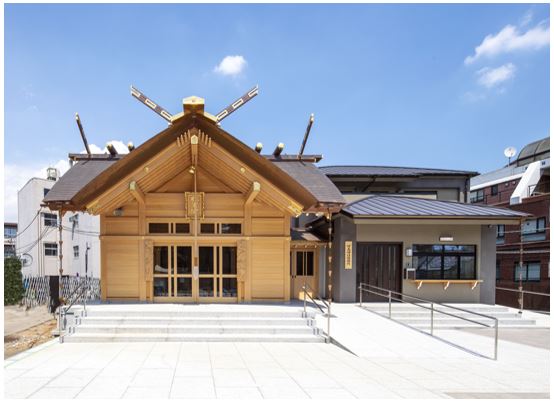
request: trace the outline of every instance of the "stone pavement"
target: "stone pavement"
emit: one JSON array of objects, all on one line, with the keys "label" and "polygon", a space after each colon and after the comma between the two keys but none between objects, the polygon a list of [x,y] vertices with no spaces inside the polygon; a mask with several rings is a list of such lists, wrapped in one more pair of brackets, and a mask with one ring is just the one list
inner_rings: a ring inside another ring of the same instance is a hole
[{"label": "stone pavement", "polygon": [[[499,344],[499,361],[494,361],[456,347],[348,304],[334,304],[332,335],[358,355],[353,354],[333,344],[303,343],[230,343],[226,342],[170,343],[90,343],[60,344],[55,341],[5,360],[5,397],[12,398],[305,398],[321,399],[374,398],[453,398],[457,397],[544,398],[549,397],[549,350],[503,340]],[[492,346],[490,338],[465,332],[448,331],[441,336],[481,350],[485,355]]]}]

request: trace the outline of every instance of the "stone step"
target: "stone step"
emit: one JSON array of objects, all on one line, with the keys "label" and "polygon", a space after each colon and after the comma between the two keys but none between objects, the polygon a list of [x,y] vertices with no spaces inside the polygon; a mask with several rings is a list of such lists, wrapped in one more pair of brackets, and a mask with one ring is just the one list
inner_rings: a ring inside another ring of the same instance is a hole
[{"label": "stone step", "polygon": [[[416,312],[400,312],[392,311],[393,318],[430,318],[430,310],[423,310]],[[486,315],[498,318],[499,319],[519,319],[520,315],[516,313],[506,312],[500,313],[486,313]],[[487,320],[487,318],[483,318],[477,315],[454,311],[448,311],[449,313],[466,318],[480,320]],[[448,318],[452,316],[435,311],[434,315],[436,319],[437,318]],[[375,310],[371,309],[371,311],[384,315],[388,316],[388,310]]]},{"label": "stone step", "polygon": [[[86,316],[91,317],[95,317],[99,316],[104,317],[138,317],[142,318],[159,316],[181,318],[202,318],[206,317],[225,318],[229,317],[236,318],[297,318],[302,316],[302,310],[264,311],[228,310],[229,311],[215,310],[208,310],[204,311],[198,310],[153,309],[135,310],[115,310],[87,308],[86,312]],[[315,317],[315,312],[308,312],[308,317]]]},{"label": "stone step", "polygon": [[273,334],[269,335],[263,334],[246,334],[242,333],[228,334],[204,334],[200,333],[196,334],[143,334],[107,333],[85,334],[74,333],[63,337],[63,342],[87,342],[91,343],[110,342],[209,342],[307,342],[311,343],[318,342],[320,343],[325,341],[323,337],[319,335],[289,334]]},{"label": "stone step", "polygon": [[247,334],[318,334],[317,329],[306,326],[277,326],[245,325],[240,326],[234,325],[227,325],[223,326],[217,325],[146,325],[143,324],[139,325],[89,325],[83,324],[75,327],[74,334],[146,334],[161,334],[165,335],[178,334],[234,334],[238,333]]},{"label": "stone step", "polygon": [[145,317],[133,316],[129,317],[125,316],[120,317],[114,316],[84,316],[79,318],[83,325],[129,325],[152,324],[161,326],[168,325],[243,325],[294,326],[305,327],[310,326],[314,323],[313,319],[297,317],[287,317],[283,318],[277,317],[220,317],[193,317],[189,318],[160,316],[156,317]]},{"label": "stone step", "polygon": [[[505,313],[510,311],[509,307],[499,306],[492,306],[488,307],[478,306],[454,306],[451,308],[452,312],[462,312],[453,308],[459,308],[471,311],[485,314],[494,313]],[[399,303],[393,304],[391,308],[393,312],[401,312],[414,313],[419,312],[425,309],[406,303],[401,304]],[[388,304],[378,303],[364,303],[363,307],[376,311],[384,311],[388,312]],[[449,307],[437,306],[437,309],[448,311]],[[430,304],[419,304],[423,306],[430,307]]]},{"label": "stone step", "polygon": [[[434,325],[454,325],[460,327],[472,326],[476,326],[483,327],[480,325],[454,318],[450,319],[442,318],[438,318],[434,317]],[[499,319],[499,326],[515,326],[520,325],[531,326],[536,324],[536,320],[522,319]],[[409,319],[401,319],[392,317],[403,324],[412,325],[420,325],[429,326],[430,322],[430,318],[423,319],[425,318],[417,319],[419,318]],[[475,321],[483,323],[489,325],[494,326],[494,321],[483,318],[476,318]]]}]

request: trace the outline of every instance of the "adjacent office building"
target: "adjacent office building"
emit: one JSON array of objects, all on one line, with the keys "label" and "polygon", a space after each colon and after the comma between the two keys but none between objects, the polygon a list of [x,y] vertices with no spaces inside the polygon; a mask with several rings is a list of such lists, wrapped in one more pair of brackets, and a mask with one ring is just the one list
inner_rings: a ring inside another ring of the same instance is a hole
[{"label": "adjacent office building", "polygon": [[[42,204],[42,201],[59,179],[57,170],[49,167],[46,178],[32,178],[18,191],[18,220],[20,231],[17,238],[17,256],[21,257],[24,264],[22,270],[23,275],[42,276],[59,276],[59,241],[58,214]],[[99,223],[98,218],[79,212],[74,212],[65,216],[62,222],[63,232],[63,254],[64,268],[63,275],[96,277],[100,276],[99,263]]]},{"label": "adjacent office building", "polygon": [[[530,215],[514,225],[498,225],[496,235],[496,282],[498,287],[516,289],[522,284],[525,290],[545,293],[549,293],[550,287],[549,213],[550,201],[550,156],[549,137],[525,145],[514,161],[504,167],[472,178],[471,185],[471,202],[475,205],[484,205],[509,208],[512,210],[526,213]],[[524,307],[541,310],[549,310],[549,298],[544,296],[526,295],[524,299]],[[497,290],[497,303],[505,305],[518,306],[517,294],[509,291]]]}]

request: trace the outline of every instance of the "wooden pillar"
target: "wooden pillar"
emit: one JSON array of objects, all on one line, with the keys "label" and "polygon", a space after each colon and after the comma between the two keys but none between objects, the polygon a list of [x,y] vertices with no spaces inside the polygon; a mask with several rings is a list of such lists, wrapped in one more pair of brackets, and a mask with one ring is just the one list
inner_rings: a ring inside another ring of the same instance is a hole
[{"label": "wooden pillar", "polygon": [[101,300],[106,302],[107,298],[108,270],[107,269],[107,254],[108,256],[107,247],[107,243],[103,236],[106,232],[105,218],[103,214],[100,217],[100,252],[101,256],[100,263],[100,271],[101,293]]},{"label": "wooden pillar", "polygon": [[[64,212],[61,208],[58,213],[58,228],[59,234],[58,249],[59,271],[59,298],[63,297],[62,291],[63,287],[62,288],[63,266],[63,227],[62,223]],[[39,255],[40,253],[40,247],[39,249]]]},{"label": "wooden pillar", "polygon": [[260,192],[261,186],[259,182],[254,181],[250,191],[246,196],[244,206],[244,234],[246,237],[244,241],[239,241],[238,249],[238,253],[241,253],[241,259],[240,261],[243,266],[244,273],[238,277],[239,302],[244,301],[251,302],[251,274],[252,270],[251,263],[251,248],[252,243],[250,237],[252,234],[252,216],[253,202]]}]

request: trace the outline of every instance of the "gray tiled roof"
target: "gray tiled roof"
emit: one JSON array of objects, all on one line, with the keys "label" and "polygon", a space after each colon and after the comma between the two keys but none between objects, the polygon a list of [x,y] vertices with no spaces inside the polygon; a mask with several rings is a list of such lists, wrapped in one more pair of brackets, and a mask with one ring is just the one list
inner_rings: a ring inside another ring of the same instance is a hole
[{"label": "gray tiled roof", "polygon": [[442,175],[453,176],[474,176],[479,174],[477,172],[454,170],[423,168],[400,167],[382,166],[353,166],[342,165],[338,166],[323,166],[318,168],[328,176],[389,176],[393,177],[397,176],[410,177],[415,177],[425,175],[431,175],[438,176]]},{"label": "gray tiled roof", "polygon": [[302,229],[291,229],[291,240],[294,241],[316,242],[326,242],[317,236],[317,235]]},{"label": "gray tiled roof", "polygon": [[344,198],[338,189],[326,175],[312,163],[297,161],[284,160],[282,161],[271,161],[303,186],[321,203],[330,203],[345,204],[346,202]]},{"label": "gray tiled roof", "polygon": [[465,217],[471,217],[475,218],[486,217],[509,218],[525,217],[528,214],[503,208],[486,206],[456,202],[409,197],[386,195],[370,195],[367,198],[351,203],[344,207],[342,211],[351,216],[356,217]]},{"label": "gray tiled roof", "polygon": [[44,202],[70,201],[82,188],[98,175],[117,161],[119,159],[108,159],[104,160],[100,160],[80,161],[73,165],[54,185],[45,197]]}]

